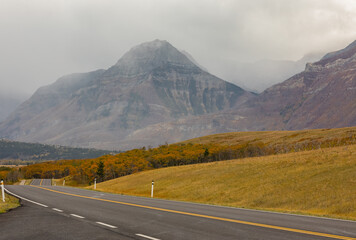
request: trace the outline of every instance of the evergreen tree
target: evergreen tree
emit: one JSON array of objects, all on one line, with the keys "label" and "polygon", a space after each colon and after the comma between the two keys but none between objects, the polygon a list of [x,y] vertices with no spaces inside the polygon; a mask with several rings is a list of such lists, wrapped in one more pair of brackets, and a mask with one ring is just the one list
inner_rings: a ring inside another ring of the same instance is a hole
[{"label": "evergreen tree", "polygon": [[98,178],[99,182],[103,181],[104,177],[104,164],[101,159],[98,165],[97,173],[96,173],[99,179]]},{"label": "evergreen tree", "polygon": [[206,148],[204,154],[204,158],[207,158],[209,156],[209,152],[208,148]]}]

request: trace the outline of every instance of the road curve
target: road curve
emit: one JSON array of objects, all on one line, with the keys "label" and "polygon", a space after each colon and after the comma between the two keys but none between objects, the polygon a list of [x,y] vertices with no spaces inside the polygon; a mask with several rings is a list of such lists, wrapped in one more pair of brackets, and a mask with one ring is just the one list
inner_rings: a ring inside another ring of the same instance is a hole
[{"label": "road curve", "polygon": [[[7,190],[23,198],[22,202],[26,211],[36,209],[37,214],[41,213],[44,217],[40,224],[41,228],[53,233],[50,239],[62,239],[54,234],[60,232],[58,228],[51,228],[51,222],[45,219],[52,218],[65,217],[70,230],[73,221],[84,226],[77,231],[94,227],[106,232],[115,235],[117,239],[151,239],[155,240],[182,239],[278,239],[302,240],[307,239],[356,239],[356,222],[304,216],[275,213],[259,211],[197,204],[146,198],[126,196],[67,187],[53,186],[6,186]],[[16,215],[16,211],[22,216],[32,217],[22,212],[21,208],[12,212],[0,216],[0,226],[5,226],[9,222],[5,215]],[[80,234],[72,239],[101,239],[105,234],[100,232],[96,235],[89,231],[87,235],[82,238]],[[34,230],[29,228],[19,232],[31,235]],[[25,238],[16,238],[16,231],[13,236],[7,239],[27,239]],[[67,232],[67,228],[63,227],[62,231]],[[112,236],[107,236],[107,239],[112,239]],[[22,224],[17,224],[18,229]],[[0,233],[5,230],[1,228]],[[41,221],[41,217],[36,220]]]},{"label": "road curve", "polygon": [[51,186],[52,184],[52,180],[50,179],[33,179],[30,184],[31,185],[46,186]]}]

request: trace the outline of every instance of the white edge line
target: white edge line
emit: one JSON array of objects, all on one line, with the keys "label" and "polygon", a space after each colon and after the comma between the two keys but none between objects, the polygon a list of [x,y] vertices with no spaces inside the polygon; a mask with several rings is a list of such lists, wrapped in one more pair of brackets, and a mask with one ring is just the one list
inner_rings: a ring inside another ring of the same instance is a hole
[{"label": "white edge line", "polygon": [[[225,206],[210,204],[191,202],[175,200],[172,200],[156,198],[153,200],[157,201],[155,200],[166,202],[173,202],[186,204],[190,204],[204,206],[209,206],[213,207],[231,209],[235,209],[245,211],[259,212],[266,213],[282,215],[287,215],[297,217],[302,217],[313,218],[317,219],[335,221],[348,222],[355,223],[356,221],[352,220],[344,219],[340,219],[327,217],[308,215],[292,213],[281,212],[266,210],[252,209],[248,208],[234,207]],[[138,198],[152,200],[150,197],[135,196],[131,195],[119,194],[104,192],[110,196],[110,195],[114,196],[118,196],[128,198],[134,198],[132,199]],[[18,196],[17,195],[12,193],[5,188],[6,191],[18,197],[31,202],[32,201]],[[35,203],[37,204],[44,207],[49,207],[47,206],[39,203]],[[65,186],[66,189],[70,188],[74,189],[78,188]],[[84,190],[87,191],[92,192],[95,190]]]},{"label": "white edge line", "polygon": [[52,210],[59,212],[63,212],[64,211],[56,208],[52,208]]},{"label": "white edge line", "polygon": [[15,194],[6,189],[5,190],[5,191],[14,196],[26,201],[36,204],[43,207],[47,207],[49,206],[33,201],[28,199]]},{"label": "white edge line", "polygon": [[[255,209],[239,207],[232,207],[228,206],[218,205],[203,203],[192,202],[186,201],[172,200],[160,198],[154,198],[155,201],[172,202],[187,204],[191,204],[195,205],[206,206],[221,208],[231,209],[235,209],[245,211],[249,211],[267,213],[274,214],[287,215],[297,217],[303,217],[320,219],[325,220],[338,221],[355,223],[356,221],[354,220],[342,219],[327,217],[310,215],[294,213],[283,212],[279,212],[270,210]],[[130,195],[113,193],[107,192],[102,192],[108,194],[105,196],[117,196],[125,198],[130,198],[135,200],[135,198],[142,199],[152,200],[152,198],[148,197]],[[97,190],[89,190],[85,189],[85,191],[87,191],[92,192]]]},{"label": "white edge line", "polygon": [[[303,217],[314,218],[323,220],[327,220],[338,221],[355,223],[356,221],[354,220],[342,219],[326,217],[309,215],[303,214],[280,212],[269,210],[264,210],[247,208],[237,207],[232,207],[228,206],[218,205],[203,203],[192,202],[186,201],[172,200],[160,198],[154,198],[154,201],[158,200],[159,201],[168,202],[173,202],[185,204],[189,204],[203,206],[215,207],[220,208],[233,209],[245,211],[249,211],[267,213],[274,214],[287,215],[297,217]],[[149,200],[153,200],[152,198],[148,197],[130,195],[120,194],[106,192],[104,192],[109,194],[107,195],[117,195],[121,197],[130,198],[134,199],[137,198],[145,199]],[[86,190],[89,191],[94,191],[92,190]]]},{"label": "white edge line", "polygon": [[145,238],[152,240],[161,240],[159,239],[145,235],[141,234],[135,234],[135,235]]},{"label": "white edge line", "polygon": [[71,216],[83,219],[84,217],[85,219],[85,217],[78,215],[74,214],[70,214]]},{"label": "white edge line", "polygon": [[104,223],[100,222],[95,222],[98,224],[112,228],[118,228],[115,226]]}]

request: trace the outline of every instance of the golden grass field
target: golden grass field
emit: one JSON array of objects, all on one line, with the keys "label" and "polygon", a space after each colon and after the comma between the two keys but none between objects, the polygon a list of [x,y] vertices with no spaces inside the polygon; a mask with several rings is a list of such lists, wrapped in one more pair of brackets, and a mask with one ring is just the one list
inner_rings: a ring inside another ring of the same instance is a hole
[{"label": "golden grass field", "polygon": [[2,197],[0,192],[0,214],[9,211],[9,210],[17,207],[20,206],[19,200],[16,198],[9,195],[5,193],[5,204],[2,200]]},{"label": "golden grass field", "polygon": [[[104,182],[97,185],[97,190],[101,191],[132,195],[150,197],[151,180],[155,180],[154,196],[159,198],[204,203],[237,207],[267,210],[332,217],[356,220],[356,145],[345,146],[308,151],[251,158],[165,168],[154,170],[146,171]],[[255,133],[260,136],[266,134],[263,138],[271,138],[279,133]],[[220,135],[213,135],[208,138],[218,138]]]},{"label": "golden grass field", "polygon": [[200,137],[181,142],[183,144],[191,143],[194,144],[213,144],[230,145],[243,144],[249,142],[262,142],[265,144],[282,144],[290,145],[301,142],[308,141],[316,140],[322,142],[333,139],[339,139],[348,138],[356,135],[356,127],[350,127],[346,128],[320,129],[289,131],[270,131],[248,132],[236,132],[216,134],[207,136]]}]

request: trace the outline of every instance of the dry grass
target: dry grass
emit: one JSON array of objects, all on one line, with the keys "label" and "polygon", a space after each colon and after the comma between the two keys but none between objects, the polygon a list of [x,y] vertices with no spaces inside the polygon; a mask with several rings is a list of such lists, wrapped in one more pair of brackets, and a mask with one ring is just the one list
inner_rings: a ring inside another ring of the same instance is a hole
[{"label": "dry grass", "polygon": [[[59,178],[61,179],[53,179],[52,181],[52,185],[61,186],[63,186],[63,182],[64,178]],[[66,185],[68,185],[68,179],[66,179]]]},{"label": "dry grass", "polygon": [[57,179],[53,179],[52,181],[52,185],[61,186],[63,186],[63,181],[65,178],[65,186],[81,187],[85,187],[89,185],[87,184],[78,184],[75,180],[74,182],[70,176],[68,177]]},{"label": "dry grass", "polygon": [[25,185],[30,185],[33,179],[27,179],[26,178],[24,186]]},{"label": "dry grass", "polygon": [[16,198],[5,193],[5,202],[6,203],[2,202],[2,197],[0,192],[0,214],[9,211],[9,210],[17,207],[20,206],[19,200]]},{"label": "dry grass", "polygon": [[142,172],[101,183],[97,185],[97,189],[102,191],[141,196],[150,196],[151,180],[155,179],[155,197],[160,198],[239,207],[317,215],[356,220],[356,145],[269,156],[226,161],[166,168]]},{"label": "dry grass", "polygon": [[262,142],[266,144],[293,144],[306,141],[319,140],[317,141],[323,142],[326,140],[337,139],[341,139],[345,138],[347,139],[356,135],[356,127],[350,127],[346,128],[324,129],[303,130],[293,131],[270,131],[248,132],[236,132],[217,134],[196,138],[182,142],[180,143],[211,144],[217,144],[228,145],[243,144],[247,142]]}]

